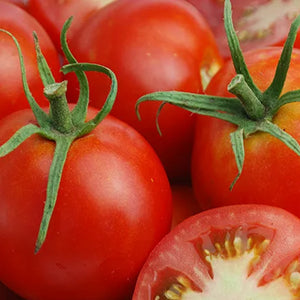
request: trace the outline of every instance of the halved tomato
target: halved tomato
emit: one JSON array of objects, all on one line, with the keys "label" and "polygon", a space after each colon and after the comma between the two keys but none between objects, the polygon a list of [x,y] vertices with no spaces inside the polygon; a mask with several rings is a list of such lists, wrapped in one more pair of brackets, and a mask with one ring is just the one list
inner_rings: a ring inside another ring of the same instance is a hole
[{"label": "halved tomato", "polygon": [[237,299],[242,300],[248,299],[263,300],[286,300],[299,299],[300,289],[300,219],[282,209],[263,205],[235,205],[209,210],[189,218],[166,235],[151,253],[138,278],[133,300],[195,300],[214,300],[218,299],[229,300]]}]

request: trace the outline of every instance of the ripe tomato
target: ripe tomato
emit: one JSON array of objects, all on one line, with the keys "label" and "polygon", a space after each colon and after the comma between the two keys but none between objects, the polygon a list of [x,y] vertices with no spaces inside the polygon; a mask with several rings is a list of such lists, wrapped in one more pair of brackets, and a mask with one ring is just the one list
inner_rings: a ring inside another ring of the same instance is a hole
[{"label": "ripe tomato", "polygon": [[139,276],[134,294],[133,300],[168,299],[222,299],[226,300],[239,299],[270,299],[274,300],[295,299],[299,297],[300,285],[299,281],[300,275],[300,222],[298,218],[282,209],[263,205],[239,205],[209,210],[191,217],[179,225],[166,236],[161,241],[150,254]]},{"label": "ripe tomato", "polygon": [[[35,19],[24,10],[10,3],[6,2],[0,1],[0,28],[8,30],[15,35],[20,42],[24,58],[28,81],[32,94],[38,99],[40,105],[49,105],[43,94],[43,84],[39,77],[34,48],[34,43],[32,34],[35,30],[39,36],[41,48],[53,72],[54,77],[58,80],[61,76],[59,72],[60,66],[57,52],[47,33]],[[1,68],[0,77],[1,84],[0,97],[0,119],[12,112],[21,109],[29,107],[27,100],[23,91],[23,87],[21,79],[19,63],[16,47],[12,40],[7,34],[0,32],[0,64]]]},{"label": "ripe tomato", "polygon": [[[129,126],[113,117],[107,117],[89,134],[75,140],[71,146],[65,163],[55,208],[51,220],[45,243],[38,253],[34,255],[35,243],[43,212],[49,170],[53,157],[55,143],[35,134],[6,156],[0,159],[0,246],[0,279],[10,288],[28,300],[58,300],[129,299],[138,273],[149,252],[168,231],[171,224],[171,192],[165,172],[156,154],[143,137]],[[23,109],[8,116],[0,121],[0,144],[7,140],[18,129],[26,124],[35,122],[32,112]],[[89,112],[89,118],[99,112],[92,108]]]},{"label": "ripe tomato", "polygon": [[191,186],[186,184],[185,185],[177,184],[178,185],[173,185],[171,186],[172,194],[173,208],[172,227],[173,227],[180,223],[187,218],[199,212],[200,208],[198,203],[194,195],[194,194],[193,190]]},{"label": "ripe tomato", "polygon": [[[157,152],[165,167],[169,176],[173,180],[185,180],[189,175],[194,123],[195,119],[191,114],[168,104],[162,111],[159,120],[162,133],[162,138],[158,133],[155,124],[156,113],[158,106],[152,103],[144,105],[141,109],[141,121],[136,117],[135,106],[136,100],[141,96],[147,93],[158,90],[180,90],[192,92],[202,92],[202,81],[213,74],[221,63],[214,38],[205,20],[193,6],[183,1],[177,0],[147,0],[143,1],[119,0],[98,11],[70,40],[70,47],[78,61],[93,62],[107,66],[115,72],[119,83],[119,88],[116,103],[111,113],[133,126],[147,139]],[[90,72],[88,77],[91,89],[91,105],[98,108],[102,106],[109,87],[107,80]],[[76,82],[69,77],[70,90],[69,99],[76,102]]]},{"label": "ripe tomato", "polygon": [[[289,27],[292,21],[300,12],[300,2],[297,0],[231,0],[233,8],[233,22],[238,34],[241,44],[242,50],[247,51],[253,49],[269,46],[280,45],[285,41]],[[215,35],[221,54],[225,57],[229,57],[230,55],[223,23],[224,0],[186,0],[195,6],[207,19]],[[300,48],[300,34],[298,34],[297,40],[295,46]]]},{"label": "ripe tomato", "polygon": [[74,17],[73,25],[69,32],[69,36],[75,33],[78,28],[84,26],[90,16],[103,7],[114,0],[71,0],[66,1],[56,0],[30,0],[28,4],[27,11],[33,15],[43,26],[47,31],[58,49],[59,50],[61,49],[60,42],[60,33],[64,23],[70,16]]},{"label": "ripe tomato", "polygon": [[[300,170],[300,161],[299,156],[280,141],[269,134],[260,132],[252,134],[244,140],[245,152],[245,162],[241,176],[230,192],[229,187],[237,173],[237,167],[231,145],[229,134],[235,130],[236,126],[224,121],[209,117],[199,116],[197,122],[192,162],[192,177],[195,194],[203,209],[213,206],[213,207],[240,203],[260,203],[280,206],[300,216],[300,208],[298,201],[300,194],[299,186]],[[265,90],[272,80],[281,51],[281,49],[276,47],[249,51],[244,54],[246,63],[254,81],[261,90]],[[296,102],[281,107],[273,119],[273,122],[300,142],[300,104]],[[207,89],[207,93],[211,95],[230,96],[227,86],[235,74],[231,61],[228,61],[211,82]],[[300,65],[300,51],[296,48],[292,55],[291,63],[283,89],[283,93],[300,88],[300,79],[298,72]]]}]

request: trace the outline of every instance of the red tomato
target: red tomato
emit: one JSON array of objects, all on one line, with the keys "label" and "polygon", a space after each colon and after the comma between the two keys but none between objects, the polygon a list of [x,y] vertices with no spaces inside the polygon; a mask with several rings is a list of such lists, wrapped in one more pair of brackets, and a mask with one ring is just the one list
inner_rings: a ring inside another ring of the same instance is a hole
[{"label": "red tomato", "polygon": [[166,236],[161,241],[150,254],[139,276],[134,294],[133,300],[172,299],[222,299],[226,300],[239,299],[270,299],[274,300],[285,299],[298,299],[300,285],[299,281],[300,275],[300,222],[298,218],[282,209],[263,205],[241,205],[220,208],[206,211],[191,217],[179,225]]},{"label": "red tomato", "polygon": [[4,285],[0,282],[0,299],[3,300],[22,300],[21,298],[16,295],[11,291]]},{"label": "red tomato", "polygon": [[[129,299],[138,273],[150,251],[169,230],[171,223],[171,192],[165,172],[155,153],[142,136],[126,124],[112,117],[106,117],[100,125],[89,134],[75,140],[71,146],[64,167],[57,200],[45,242],[38,253],[34,254],[36,240],[42,216],[49,170],[53,158],[54,142],[44,139],[38,135],[33,135],[8,155],[0,159],[0,189],[1,193],[0,210],[0,280],[27,300],[39,300]],[[0,144],[7,140],[16,130],[26,124],[34,122],[33,114],[26,109],[10,115],[0,122]],[[89,111],[89,117],[97,113],[95,109]]]},{"label": "red tomato", "polygon": [[[38,69],[36,63],[36,57],[34,49],[33,31],[36,31],[39,37],[41,48],[51,68],[56,79],[60,79],[61,75],[59,73],[60,65],[57,52],[48,35],[38,22],[30,15],[22,9],[12,4],[6,2],[0,1],[0,28],[10,31],[20,42],[24,58],[28,81],[31,90],[33,95],[41,105],[48,105],[48,101],[43,94],[43,85],[40,79]],[[25,96],[21,79],[21,73],[19,65],[19,61],[15,44],[7,34],[0,32],[0,64],[1,68],[0,77],[1,84],[0,97],[0,119],[12,112],[29,107],[29,105]]]},{"label": "red tomato", "polygon": [[[214,38],[205,20],[193,6],[183,1],[177,0],[147,0],[141,1],[119,0],[112,3],[96,13],[70,40],[70,47],[78,61],[93,62],[107,66],[115,72],[119,83],[118,95],[112,114],[133,126],[147,139],[157,152],[165,167],[169,176],[173,180],[185,180],[189,175],[190,159],[195,118],[189,113],[167,104],[160,115],[159,121],[163,137],[158,133],[155,123],[157,104],[146,104],[141,107],[141,122],[137,117],[135,111],[135,104],[138,98],[147,93],[159,90],[179,90],[193,92],[202,92],[202,81],[213,74],[221,63]],[[108,81],[97,74],[90,73],[88,77],[91,89],[90,104],[98,108],[102,106],[109,87]],[[76,101],[77,97],[74,92],[77,85],[76,81],[69,79],[70,87],[69,100]]]},{"label": "red tomato", "polygon": [[[228,190],[237,173],[237,169],[234,155],[231,146],[229,134],[237,128],[230,123],[213,118],[199,116],[197,123],[192,163],[192,177],[195,194],[203,209],[211,207],[242,203],[257,203],[268,204],[282,207],[300,216],[300,208],[298,201],[300,194],[299,186],[300,170],[300,158],[290,149],[279,140],[266,133],[259,132],[251,135],[244,140],[245,152],[245,162],[241,176],[234,186],[232,191]],[[254,81],[261,90],[265,90],[272,80],[281,51],[281,48],[267,48],[245,52],[245,60]],[[300,103],[292,103],[281,107],[272,121],[300,142]],[[227,90],[227,85],[236,73],[229,60],[220,71],[212,80],[206,91],[209,95],[230,96]],[[300,51],[296,49],[293,53],[290,67],[282,93],[300,88],[300,79],[298,72],[300,65]]]},{"label": "red tomato", "polygon": [[56,0],[29,0],[27,9],[43,26],[47,31],[51,37],[55,44],[59,50],[61,49],[60,44],[60,33],[64,23],[69,17],[73,16],[74,18],[73,24],[69,32],[69,36],[73,35],[76,31],[80,27],[84,26],[90,16],[94,14],[95,12],[114,0],[71,0],[66,1]]},{"label": "red tomato", "polygon": [[[265,47],[267,46],[282,45],[286,38],[289,27],[293,20],[300,12],[300,0],[231,0],[233,11],[233,22],[240,40],[242,49],[245,51],[252,49]],[[206,18],[213,30],[221,53],[225,57],[229,57],[230,53],[224,28],[223,20],[224,0],[186,0],[195,6]],[[297,40],[295,46],[300,48],[300,34],[298,34]]]},{"label": "red tomato", "polygon": [[173,208],[172,227],[173,227],[180,223],[187,218],[199,212],[200,208],[198,203],[194,195],[194,193],[192,187],[188,185],[172,185],[171,188],[172,192]]}]

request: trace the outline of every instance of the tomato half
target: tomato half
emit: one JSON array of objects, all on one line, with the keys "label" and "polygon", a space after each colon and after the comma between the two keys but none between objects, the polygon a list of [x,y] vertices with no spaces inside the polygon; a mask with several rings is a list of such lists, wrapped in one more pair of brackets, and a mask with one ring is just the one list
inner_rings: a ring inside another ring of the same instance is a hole
[{"label": "tomato half", "polygon": [[[300,2],[297,0],[231,0],[233,11],[233,22],[240,40],[242,49],[246,51],[253,49],[269,46],[281,45],[285,41],[289,27],[294,19],[300,12]],[[206,18],[213,30],[221,53],[225,57],[229,57],[230,53],[224,28],[223,20],[224,0],[186,0],[195,6]],[[300,34],[298,34],[297,40],[295,46],[300,48]]]},{"label": "tomato half", "polygon": [[[96,13],[70,40],[70,47],[78,61],[93,62],[107,66],[114,71],[117,77],[119,86],[117,100],[111,113],[135,128],[147,139],[157,152],[165,167],[169,176],[173,180],[185,180],[189,175],[194,123],[195,119],[191,114],[175,107],[166,105],[160,115],[159,120],[162,136],[158,133],[155,123],[156,113],[158,106],[152,103],[141,106],[141,122],[136,116],[135,105],[138,98],[147,93],[159,90],[179,90],[193,92],[202,92],[202,80],[207,80],[218,68],[221,62],[213,35],[205,20],[193,6],[183,1],[177,0],[147,0],[143,1],[121,0],[112,3]],[[90,84],[90,104],[98,108],[102,106],[109,88],[109,81],[91,72],[88,76]],[[69,78],[70,91],[69,96],[70,101],[77,101],[76,89],[77,85],[76,81]]]},{"label": "tomato half", "polygon": [[[298,201],[300,194],[299,186],[300,170],[300,158],[282,142],[266,133],[258,132],[251,135],[244,140],[245,152],[245,162],[241,176],[230,192],[229,188],[238,171],[230,140],[230,133],[236,129],[235,125],[214,118],[199,116],[197,122],[192,162],[192,179],[196,197],[203,209],[211,207],[243,203],[260,203],[282,207],[300,216],[300,208]],[[271,82],[282,49],[275,47],[250,51],[244,54],[246,63],[255,83],[263,91]],[[282,106],[274,117],[272,121],[300,142],[300,104],[296,102]],[[211,95],[230,96],[227,86],[235,74],[231,61],[228,61],[211,82],[206,92]],[[300,88],[300,79],[298,72],[300,65],[300,51],[295,49],[292,55],[291,63],[282,93]]]},{"label": "tomato half", "polygon": [[227,300],[238,299],[243,300],[247,299],[264,300],[268,299],[277,300],[299,299],[300,283],[300,222],[298,218],[282,209],[263,205],[239,205],[209,210],[192,217],[183,222],[162,239],[151,253],[140,274],[137,282],[133,300],[171,300],[222,299]]},{"label": "tomato half", "polygon": [[[51,220],[46,240],[39,252],[34,254],[37,235],[42,217],[49,171],[55,146],[54,142],[47,140],[36,134],[30,137],[11,153],[0,159],[0,191],[1,195],[0,208],[0,280],[16,293],[29,300],[63,300],[102,299],[119,300],[130,299],[137,275],[149,252],[170,229],[172,211],[170,186],[161,163],[153,150],[140,134],[124,123],[113,117],[107,117],[89,134],[75,140],[71,146],[65,163],[55,208]],[[19,128],[35,121],[32,113],[26,109],[7,116],[0,123],[0,144],[4,143]],[[91,109],[88,117],[96,115],[97,110]]]},{"label": "tomato half", "polygon": [[[37,100],[40,105],[48,106],[48,102],[43,93],[43,85],[41,81],[36,63],[36,57],[34,49],[33,31],[35,31],[39,37],[41,48],[53,72],[54,77],[58,80],[62,77],[59,72],[60,66],[58,54],[47,33],[35,19],[24,10],[8,2],[0,1],[0,28],[10,31],[19,41],[23,53],[25,65],[27,73],[28,83],[33,95]],[[24,94],[18,57],[15,45],[11,38],[6,33],[0,32],[0,79],[1,83],[0,96],[0,119],[12,112],[29,107],[28,102]]]},{"label": "tomato half", "polygon": [[27,11],[35,17],[43,26],[47,31],[51,37],[59,51],[61,49],[60,36],[61,30],[65,22],[69,17],[73,16],[74,18],[73,25],[69,32],[69,36],[75,33],[78,28],[84,26],[90,16],[98,10],[114,0],[71,0],[66,1],[56,0],[30,0],[27,6]]}]

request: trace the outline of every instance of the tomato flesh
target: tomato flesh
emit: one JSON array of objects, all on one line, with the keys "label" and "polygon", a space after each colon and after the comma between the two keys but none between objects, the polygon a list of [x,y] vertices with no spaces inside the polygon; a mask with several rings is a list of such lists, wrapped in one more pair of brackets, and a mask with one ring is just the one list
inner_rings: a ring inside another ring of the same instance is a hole
[{"label": "tomato flesh", "polygon": [[147,299],[164,300],[200,300],[226,299],[287,300],[298,299],[300,288],[300,254],[299,249],[300,237],[290,238],[290,228],[295,234],[300,229],[300,221],[295,216],[281,209],[273,207],[260,205],[238,205],[205,211],[186,220],[164,237],[151,253],[138,278],[133,300]]}]

